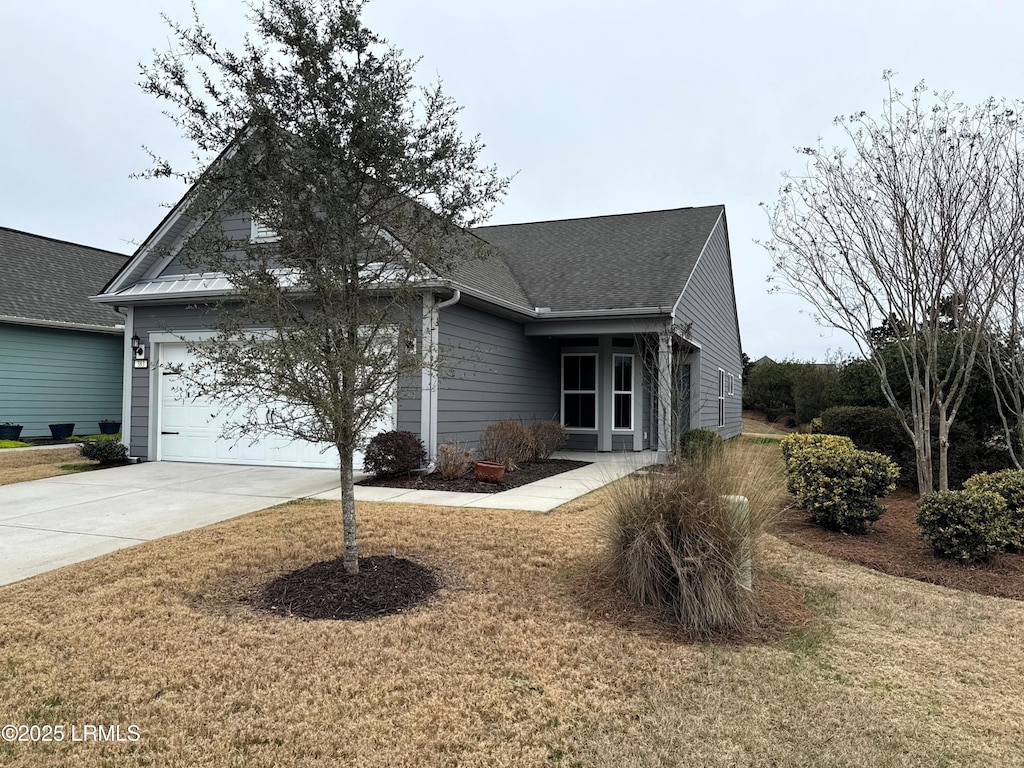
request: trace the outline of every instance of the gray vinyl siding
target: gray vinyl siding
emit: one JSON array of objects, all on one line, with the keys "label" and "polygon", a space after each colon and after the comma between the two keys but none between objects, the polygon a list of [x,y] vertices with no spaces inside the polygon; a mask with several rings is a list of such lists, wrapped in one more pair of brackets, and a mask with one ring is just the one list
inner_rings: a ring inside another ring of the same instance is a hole
[{"label": "gray vinyl siding", "polygon": [[[597,432],[570,432],[568,441],[565,450],[594,452],[598,450],[598,436]],[[632,446],[628,449],[632,451]]]},{"label": "gray vinyl siding", "polygon": [[[226,217],[222,222],[222,231],[227,238],[234,240],[248,241],[251,235],[251,215],[246,213],[235,213]],[[182,251],[161,271],[160,276],[170,277],[195,272],[195,267],[191,268],[184,263],[183,258],[184,251]]]},{"label": "gray vinyl siding", "polygon": [[[684,326],[691,324],[690,338],[700,347],[699,360],[699,387],[694,387],[693,396],[699,398],[699,422],[690,425],[715,430],[725,439],[741,434],[741,411],[742,395],[740,379],[742,366],[732,271],[724,217],[719,219],[697,263],[677,309],[676,320]],[[735,378],[734,394],[725,397],[725,427],[718,428],[718,407],[719,369],[726,371],[726,386],[730,372]]]},{"label": "gray vinyl siding", "polygon": [[123,356],[123,335],[109,334],[9,324],[0,324],[0,422],[10,422],[23,425],[22,437],[50,436],[49,423],[75,423],[75,434],[97,434],[99,420],[120,420],[121,409]]},{"label": "gray vinyl siding", "polygon": [[216,325],[216,316],[211,309],[195,305],[136,305],[134,317],[134,332],[145,346],[150,365],[149,369],[133,369],[131,395],[131,424],[130,443],[132,456],[147,457],[149,449],[150,389],[152,377],[156,368],[156,361],[153,356],[153,348],[149,337],[150,333],[180,333],[209,330]]},{"label": "gray vinyl siding", "polygon": [[457,440],[475,449],[480,432],[490,423],[507,418],[528,422],[559,418],[560,396],[559,346],[544,337],[527,337],[521,324],[462,305],[455,305],[441,311],[439,323],[439,344],[443,360],[438,397],[438,442]]}]

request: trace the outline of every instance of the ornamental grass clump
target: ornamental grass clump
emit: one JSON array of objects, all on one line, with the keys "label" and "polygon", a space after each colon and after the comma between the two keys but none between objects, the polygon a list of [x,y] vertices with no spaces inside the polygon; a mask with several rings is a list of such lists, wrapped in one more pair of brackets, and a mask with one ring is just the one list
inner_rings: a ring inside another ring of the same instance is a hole
[{"label": "ornamental grass clump", "polygon": [[783,494],[783,478],[771,456],[753,446],[733,446],[701,465],[682,463],[673,466],[669,471],[632,475],[610,486],[610,501],[604,524],[608,541],[604,562],[608,572],[632,601],[651,609],[698,639],[742,633],[750,629],[757,618],[755,595],[759,537],[776,517]]},{"label": "ornamental grass clump", "polygon": [[794,435],[782,440],[782,451],[786,462],[787,488],[794,496],[800,506],[809,511],[815,523],[831,530],[859,534],[866,533],[870,524],[879,519],[886,509],[878,501],[894,490],[900,472],[890,458],[878,453],[857,450],[848,438],[829,435]]},{"label": "ornamental grass clump", "polygon": [[958,491],[942,491],[922,497],[917,504],[919,510],[916,520],[922,529],[922,534],[929,542],[938,556],[953,559],[962,564],[969,565],[986,563],[1003,548],[1006,535],[1007,505],[1001,494],[975,487]]},{"label": "ornamental grass clump", "polygon": [[1005,535],[1003,544],[1005,549],[1012,552],[1024,552],[1024,470],[1005,470],[992,473],[978,473],[964,482],[964,490],[985,490],[997,493],[1005,499],[1006,507]]}]

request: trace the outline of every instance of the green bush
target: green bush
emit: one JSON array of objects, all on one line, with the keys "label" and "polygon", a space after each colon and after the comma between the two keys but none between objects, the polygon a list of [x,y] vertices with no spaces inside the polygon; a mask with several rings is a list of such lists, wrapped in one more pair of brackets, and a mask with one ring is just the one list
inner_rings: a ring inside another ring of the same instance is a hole
[{"label": "green bush", "polygon": [[835,450],[852,450],[856,448],[852,440],[847,437],[829,434],[817,434],[795,433],[787,436],[781,440],[780,445],[784,461],[788,464],[794,453],[807,448],[831,448]]},{"label": "green bush", "polygon": [[972,491],[976,490],[993,492],[1002,496],[1006,504],[1005,539],[1003,543],[1006,550],[1018,552],[1024,551],[1024,470],[1004,470],[992,473],[980,473],[969,478],[964,484],[964,490]]},{"label": "green bush", "polygon": [[564,448],[568,441],[568,431],[560,422],[552,420],[543,420],[532,423],[529,427],[532,439],[533,461],[547,460],[555,452]]},{"label": "green bush", "polygon": [[879,453],[856,450],[843,441],[830,444],[802,447],[792,451],[787,462],[787,487],[802,507],[810,512],[815,523],[829,529],[850,533],[865,533],[869,525],[881,517],[885,510],[878,500],[892,492],[900,471],[889,458]]},{"label": "green bush", "polygon": [[413,433],[406,431],[386,431],[378,434],[371,439],[364,455],[363,470],[379,476],[409,475],[412,470],[422,467],[426,457],[426,451],[422,442]]},{"label": "green bush", "polygon": [[919,512],[916,519],[924,537],[929,541],[937,555],[955,560],[963,564],[974,564],[987,562],[1002,549],[1006,537],[1007,501],[1000,495],[992,491],[974,488],[967,490],[938,492],[921,498],[918,503]]},{"label": "green bush", "polygon": [[711,430],[703,428],[692,428],[684,431],[680,437],[679,444],[680,456],[687,461],[699,463],[704,463],[722,453],[724,442],[719,434]]},{"label": "green bush", "polygon": [[102,465],[115,465],[127,462],[127,447],[122,443],[113,439],[100,439],[84,442],[79,446],[80,454],[84,459],[97,461]]}]

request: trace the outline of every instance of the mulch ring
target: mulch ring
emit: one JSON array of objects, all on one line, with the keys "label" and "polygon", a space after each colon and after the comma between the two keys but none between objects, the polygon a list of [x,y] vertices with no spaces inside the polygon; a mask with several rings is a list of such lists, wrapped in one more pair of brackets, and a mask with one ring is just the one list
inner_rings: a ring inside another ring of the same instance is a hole
[{"label": "mulch ring", "polygon": [[477,482],[471,470],[461,477],[453,480],[446,480],[436,472],[428,475],[397,477],[371,478],[361,481],[356,485],[402,488],[417,490],[433,490],[458,492],[495,493],[511,489],[578,468],[587,466],[589,462],[555,459],[528,463],[511,472],[506,471],[503,480],[497,484]]},{"label": "mulch ring", "polygon": [[785,511],[772,532],[780,539],[832,557],[843,559],[889,574],[989,596],[1024,600],[1024,554],[999,554],[986,566],[963,566],[952,560],[937,557],[928,542],[922,537],[915,520],[919,495],[899,490],[883,501],[887,511],[866,535],[845,534],[829,531],[813,523],[805,510],[793,507]]},{"label": "mulch ring", "polygon": [[309,619],[362,620],[398,613],[429,600],[440,589],[438,580],[429,568],[406,559],[387,555],[359,557],[359,574],[352,576],[345,571],[342,558],[319,562],[281,576],[268,584],[250,600],[255,608],[286,616],[296,616]]}]

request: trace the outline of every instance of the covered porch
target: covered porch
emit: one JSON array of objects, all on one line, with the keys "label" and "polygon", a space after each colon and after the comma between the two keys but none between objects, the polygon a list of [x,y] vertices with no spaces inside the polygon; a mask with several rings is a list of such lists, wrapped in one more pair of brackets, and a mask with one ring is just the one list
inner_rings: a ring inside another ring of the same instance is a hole
[{"label": "covered porch", "polygon": [[662,460],[670,453],[675,438],[697,418],[700,398],[691,395],[690,381],[699,382],[700,349],[685,338],[683,331],[664,320],[627,318],[619,320],[585,321],[561,321],[531,324],[526,327],[526,335],[547,337],[558,348],[560,420],[569,432],[568,451],[595,452],[627,452],[656,451]]}]

